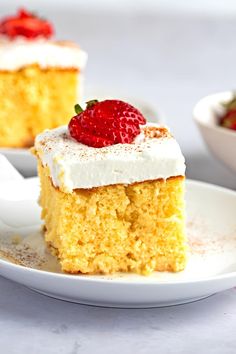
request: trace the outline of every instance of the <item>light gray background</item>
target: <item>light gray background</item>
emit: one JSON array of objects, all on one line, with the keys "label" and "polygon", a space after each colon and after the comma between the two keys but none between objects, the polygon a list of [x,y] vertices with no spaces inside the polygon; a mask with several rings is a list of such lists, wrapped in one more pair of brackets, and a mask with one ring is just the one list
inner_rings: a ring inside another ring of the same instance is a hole
[{"label": "light gray background", "polygon": [[[106,92],[110,90],[145,99],[160,108],[165,114],[166,119],[180,143],[187,160],[189,177],[214,183],[236,189],[236,177],[209,155],[192,120],[192,107],[204,95],[236,87],[235,75],[236,59],[235,35],[236,31],[236,7],[233,1],[218,2],[206,1],[180,1],[179,6],[173,1],[146,1],[146,6],[143,1],[109,2],[106,6],[106,1],[61,1],[24,1],[42,14],[52,19],[56,26],[58,38],[76,40],[90,54],[86,75],[86,85],[88,90],[95,87]],[[0,353],[66,353],[70,354],[83,353],[187,353],[236,353],[236,289],[231,290],[196,303],[170,308],[142,310],[125,310],[96,308],[67,303],[44,297],[0,277]],[[16,1],[0,1],[0,14],[9,13],[15,6]],[[236,158],[233,150],[231,158]]]}]

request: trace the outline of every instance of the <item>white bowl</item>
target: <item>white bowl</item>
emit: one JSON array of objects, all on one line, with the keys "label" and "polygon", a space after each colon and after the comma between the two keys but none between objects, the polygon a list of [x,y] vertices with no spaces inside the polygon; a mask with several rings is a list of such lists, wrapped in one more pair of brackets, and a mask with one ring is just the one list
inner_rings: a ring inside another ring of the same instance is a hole
[{"label": "white bowl", "polygon": [[198,102],[194,108],[193,113],[194,120],[197,124],[204,139],[210,150],[216,157],[233,171],[236,172],[236,159],[235,155],[236,147],[236,132],[218,125],[219,117],[224,113],[224,109],[221,104],[228,101],[232,98],[233,94],[232,92],[228,91],[207,96],[203,98]]}]

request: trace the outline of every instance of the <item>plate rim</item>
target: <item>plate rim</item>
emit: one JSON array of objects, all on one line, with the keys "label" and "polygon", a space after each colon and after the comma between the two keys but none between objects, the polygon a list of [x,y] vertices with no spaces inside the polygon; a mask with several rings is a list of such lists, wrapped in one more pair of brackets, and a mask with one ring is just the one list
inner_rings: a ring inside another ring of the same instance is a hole
[{"label": "plate rim", "polygon": [[33,156],[30,151],[30,149],[33,147],[23,148],[16,148],[4,147],[0,147],[0,153],[4,154],[15,155],[19,154],[22,155],[28,155],[33,157]]},{"label": "plate rim", "polygon": [[[146,276],[140,275],[140,280],[133,279],[129,282],[121,277],[114,278],[110,279],[104,277],[108,277],[111,275],[102,275],[102,277],[96,277],[96,275],[85,275],[75,274],[59,273],[32,268],[22,265],[13,263],[7,260],[4,260],[0,255],[0,266],[21,272],[26,273],[30,273],[36,276],[44,276],[50,278],[55,278],[62,279],[66,281],[71,281],[75,280],[80,282],[81,281],[87,283],[93,283],[97,282],[102,284],[111,285],[117,284],[122,285],[127,287],[130,286],[161,286],[172,287],[178,285],[182,285],[201,284],[223,280],[228,280],[236,278],[236,271],[226,273],[212,276],[204,278],[205,277],[197,278],[199,279],[187,280],[165,281],[156,279],[150,280],[146,283]],[[236,191],[223,187],[213,184],[201,181],[190,179],[186,179],[186,186],[198,186],[212,190],[216,190],[222,193],[226,193],[228,195],[233,195],[236,199]],[[25,180],[38,180],[38,177],[30,177]]]}]

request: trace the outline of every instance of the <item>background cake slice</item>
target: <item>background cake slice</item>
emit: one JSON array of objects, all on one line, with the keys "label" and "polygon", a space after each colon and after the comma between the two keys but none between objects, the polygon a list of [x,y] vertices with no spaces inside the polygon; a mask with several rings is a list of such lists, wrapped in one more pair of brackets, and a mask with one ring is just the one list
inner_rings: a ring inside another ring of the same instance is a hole
[{"label": "background cake slice", "polygon": [[24,10],[20,10],[17,16],[4,19],[0,22],[0,94],[1,98],[0,121],[0,147],[23,147],[32,146],[35,136],[46,128],[53,128],[67,123],[73,113],[71,107],[81,98],[82,84],[82,72],[86,62],[87,55],[75,43],[54,41],[49,39],[53,33],[52,24]]},{"label": "background cake slice", "polygon": [[153,271],[179,271],[185,268],[186,259],[185,213],[184,206],[184,179],[185,167],[184,158],[177,142],[170,134],[168,129],[154,124],[145,124],[145,120],[138,111],[128,104],[113,100],[98,103],[93,101],[88,109],[72,118],[69,127],[65,126],[41,134],[36,138],[35,149],[38,161],[41,190],[40,203],[42,207],[42,217],[45,222],[45,239],[53,252],[59,259],[63,270],[72,273],[98,273],[133,272],[148,274]]}]

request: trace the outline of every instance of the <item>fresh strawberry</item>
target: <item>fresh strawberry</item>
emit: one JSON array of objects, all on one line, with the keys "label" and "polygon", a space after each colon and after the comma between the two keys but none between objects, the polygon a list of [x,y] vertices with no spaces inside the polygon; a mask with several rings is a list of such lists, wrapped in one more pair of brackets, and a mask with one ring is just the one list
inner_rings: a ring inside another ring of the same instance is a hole
[{"label": "fresh strawberry", "polygon": [[28,39],[33,39],[39,37],[43,37],[48,38],[52,36],[53,32],[53,27],[48,21],[41,19],[33,14],[29,12],[24,9],[20,9],[17,15],[15,16],[8,17],[4,19],[0,22],[0,34],[3,34],[13,39],[18,36],[22,36]]},{"label": "fresh strawberry", "polygon": [[231,130],[236,130],[236,109],[231,109],[233,110],[230,110],[222,117],[220,121],[220,125],[226,128],[233,129]]},{"label": "fresh strawberry", "polygon": [[28,18],[32,17],[32,13],[28,12],[26,9],[22,8],[21,7],[18,11],[18,14],[19,18]]},{"label": "fresh strawberry", "polygon": [[99,103],[96,99],[91,101],[87,102],[87,108],[83,111],[81,107],[77,104],[75,107],[77,115],[72,118],[69,124],[69,131],[71,136],[79,142],[97,148],[120,143],[132,143],[134,139],[140,132],[140,125],[146,124],[146,121],[142,114],[135,108],[129,104],[119,100],[106,100]]}]

